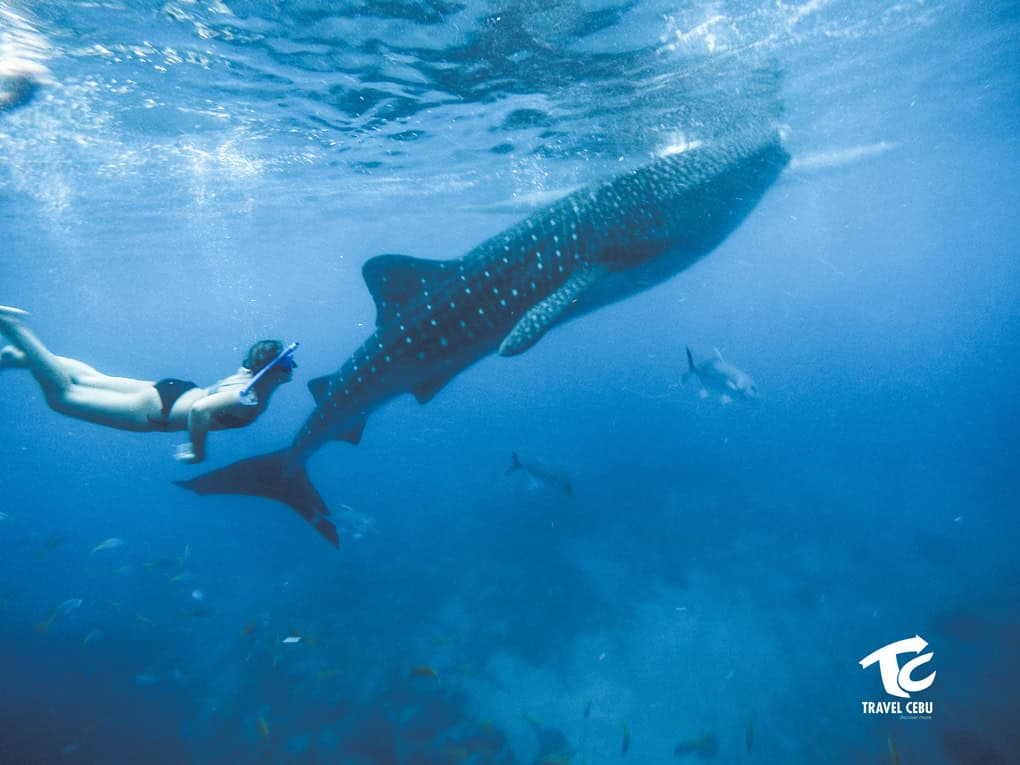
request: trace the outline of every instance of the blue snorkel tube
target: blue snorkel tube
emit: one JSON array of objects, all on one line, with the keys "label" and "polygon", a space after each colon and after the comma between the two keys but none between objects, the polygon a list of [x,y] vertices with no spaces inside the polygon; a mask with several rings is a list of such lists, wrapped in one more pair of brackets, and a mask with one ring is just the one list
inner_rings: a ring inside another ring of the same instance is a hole
[{"label": "blue snorkel tube", "polygon": [[260,379],[274,367],[279,364],[287,364],[288,368],[293,368],[294,364],[291,357],[301,343],[295,341],[290,344],[269,363],[253,376],[251,380],[238,394],[239,402],[243,405],[250,406],[254,406],[258,404],[258,400],[253,391],[253,387],[258,383]]}]

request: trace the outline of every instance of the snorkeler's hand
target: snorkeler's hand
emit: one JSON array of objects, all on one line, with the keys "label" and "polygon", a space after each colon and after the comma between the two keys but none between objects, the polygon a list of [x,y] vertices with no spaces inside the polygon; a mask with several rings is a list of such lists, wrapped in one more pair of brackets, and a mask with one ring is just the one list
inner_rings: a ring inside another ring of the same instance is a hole
[{"label": "snorkeler's hand", "polygon": [[176,446],[174,458],[179,462],[187,464],[196,464],[199,460],[196,455],[192,443],[188,442]]}]

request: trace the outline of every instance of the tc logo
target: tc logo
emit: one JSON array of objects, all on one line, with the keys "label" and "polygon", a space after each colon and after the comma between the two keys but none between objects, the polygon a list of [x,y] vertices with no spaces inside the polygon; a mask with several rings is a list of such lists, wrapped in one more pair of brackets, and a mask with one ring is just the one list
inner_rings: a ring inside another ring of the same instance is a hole
[{"label": "tc logo", "polygon": [[[884,688],[887,694],[909,699],[911,693],[925,690],[932,685],[936,675],[935,671],[920,680],[914,680],[911,676],[915,669],[933,658],[933,652],[920,655],[928,643],[918,635],[914,637],[891,643],[873,652],[859,662],[864,669],[878,661]],[[900,668],[898,656],[905,653],[919,654]]]}]

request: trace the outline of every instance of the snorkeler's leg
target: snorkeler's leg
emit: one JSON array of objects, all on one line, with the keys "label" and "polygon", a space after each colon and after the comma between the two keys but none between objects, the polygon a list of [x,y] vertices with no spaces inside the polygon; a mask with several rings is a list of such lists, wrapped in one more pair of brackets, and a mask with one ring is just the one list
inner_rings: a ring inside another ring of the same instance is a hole
[{"label": "snorkeler's leg", "polygon": [[56,357],[58,361],[71,378],[73,382],[77,385],[109,391],[127,393],[134,393],[153,386],[153,382],[131,378],[111,376],[98,371],[93,367],[81,361],[65,357]]},{"label": "snorkeler's leg", "polygon": [[[11,344],[0,348],[0,369],[17,368],[26,368],[27,365],[24,353]],[[0,322],[6,317],[16,319],[29,315],[26,311],[12,307],[0,305]]]},{"label": "snorkeler's leg", "polygon": [[70,376],[63,368],[58,357],[51,353],[34,334],[24,326],[20,319],[25,313],[3,306],[0,310],[0,331],[21,354],[23,363],[32,373],[48,398],[53,395],[61,395],[69,389],[73,382]]},{"label": "snorkeler's leg", "polygon": [[[111,376],[100,372],[86,363],[73,359],[57,356],[56,360],[70,377],[74,384],[103,390],[126,393],[135,393],[154,384],[150,382],[129,378]],[[27,358],[24,353],[13,345],[8,345],[0,348],[0,369],[28,369]]]},{"label": "snorkeler's leg", "polygon": [[[25,365],[38,382],[51,408],[65,415],[115,428],[139,431],[155,430],[153,417],[158,420],[161,405],[159,395],[151,382],[109,377],[78,361],[56,356],[14,315],[0,311],[0,331],[23,356]],[[82,373],[80,379],[73,373]]]},{"label": "snorkeler's leg", "polygon": [[148,431],[163,429],[160,413],[161,404],[158,391],[151,385],[129,392],[109,390],[75,384],[58,399],[48,398],[47,403],[57,412],[82,420],[123,430]]},{"label": "snorkeler's leg", "polygon": [[27,365],[24,353],[19,350],[12,345],[7,345],[0,349],[0,370],[14,368],[27,368]]},{"label": "snorkeler's leg", "polygon": [[[62,378],[56,382],[59,389],[66,389],[68,385],[73,384],[115,392],[136,393],[152,386],[152,382],[107,375],[78,360],[55,355],[48,351],[38,338],[17,319],[26,313],[0,305],[0,329],[13,343],[0,350],[0,368],[29,368],[35,372],[33,361],[62,373]],[[35,350],[31,359],[26,353],[26,344]],[[40,379],[40,384],[46,389],[46,384]]]}]

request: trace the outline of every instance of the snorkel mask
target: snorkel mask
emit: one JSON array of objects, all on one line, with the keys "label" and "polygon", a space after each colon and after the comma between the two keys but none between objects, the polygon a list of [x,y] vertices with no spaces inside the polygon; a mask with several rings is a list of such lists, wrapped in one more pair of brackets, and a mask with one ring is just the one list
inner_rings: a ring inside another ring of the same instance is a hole
[{"label": "snorkel mask", "polygon": [[239,403],[248,406],[254,406],[258,404],[258,400],[253,391],[254,386],[271,370],[278,366],[288,370],[294,369],[297,365],[292,356],[301,343],[295,341],[282,350],[274,359],[253,376],[251,380],[238,394]]}]

